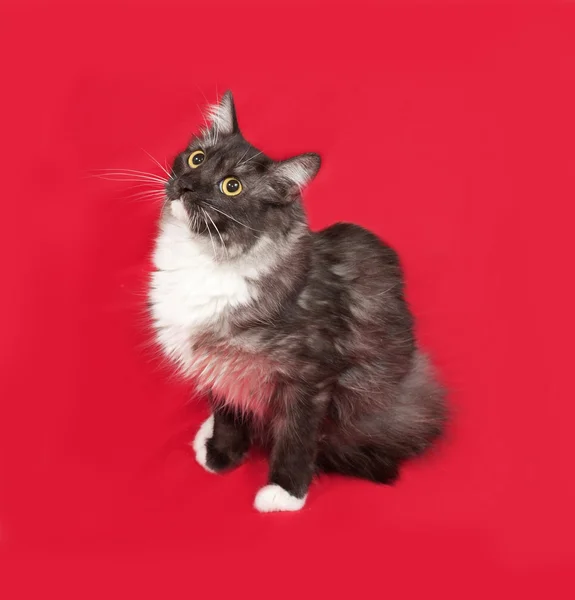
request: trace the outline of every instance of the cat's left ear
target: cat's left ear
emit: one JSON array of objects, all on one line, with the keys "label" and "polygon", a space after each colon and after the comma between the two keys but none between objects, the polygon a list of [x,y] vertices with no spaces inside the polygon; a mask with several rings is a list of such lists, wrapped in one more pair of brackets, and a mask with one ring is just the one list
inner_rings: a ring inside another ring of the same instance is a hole
[{"label": "cat's left ear", "polygon": [[239,132],[238,123],[232,93],[228,90],[218,103],[209,107],[207,113],[208,118],[211,123],[209,131],[210,134],[215,140],[217,137],[230,135]]},{"label": "cat's left ear", "polygon": [[274,164],[274,172],[276,176],[282,179],[291,185],[301,188],[307,185],[317,174],[321,165],[321,159],[319,155],[314,153],[306,153]]}]

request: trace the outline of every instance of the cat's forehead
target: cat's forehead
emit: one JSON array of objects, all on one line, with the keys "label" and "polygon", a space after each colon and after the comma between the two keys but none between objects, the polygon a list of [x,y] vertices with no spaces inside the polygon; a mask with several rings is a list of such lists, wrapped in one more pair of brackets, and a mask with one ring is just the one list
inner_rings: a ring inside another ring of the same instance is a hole
[{"label": "cat's forehead", "polygon": [[231,136],[214,144],[206,144],[202,145],[203,140],[199,140],[199,146],[203,149],[206,154],[206,164],[215,170],[228,170],[233,167],[236,172],[245,172],[256,170],[261,167],[266,165],[271,160],[255,147],[240,136]]}]

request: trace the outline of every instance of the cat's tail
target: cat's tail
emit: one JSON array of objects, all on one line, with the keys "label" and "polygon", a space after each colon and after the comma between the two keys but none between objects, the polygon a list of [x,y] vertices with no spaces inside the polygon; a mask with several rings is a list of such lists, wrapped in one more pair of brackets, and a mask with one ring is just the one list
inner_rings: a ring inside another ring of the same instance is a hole
[{"label": "cat's tail", "polygon": [[391,484],[397,479],[401,463],[424,452],[442,435],[447,419],[447,412],[444,400],[445,392],[435,378],[432,366],[425,354],[417,352],[413,361],[412,368],[400,386],[394,401],[383,398],[378,408],[362,415],[352,423],[353,440],[328,438],[320,448],[317,460],[318,470],[326,472],[335,472],[367,479],[381,483]]},{"label": "cat's tail", "polygon": [[318,471],[326,473],[335,473],[365,479],[379,483],[392,485],[399,476],[399,467],[402,461],[392,457],[374,444],[366,444],[354,446],[350,445],[334,446],[322,449],[319,453],[316,462]]}]

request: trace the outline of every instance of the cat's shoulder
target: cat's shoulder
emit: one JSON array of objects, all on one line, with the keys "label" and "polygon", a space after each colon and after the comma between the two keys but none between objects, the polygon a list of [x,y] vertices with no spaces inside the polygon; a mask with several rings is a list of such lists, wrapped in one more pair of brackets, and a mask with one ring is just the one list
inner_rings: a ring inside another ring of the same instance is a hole
[{"label": "cat's shoulder", "polygon": [[357,224],[345,222],[339,222],[314,233],[316,247],[321,251],[337,252],[340,256],[356,257],[362,254],[376,256],[388,263],[399,265],[399,258],[395,250],[373,232]]},{"label": "cat's shoulder", "polygon": [[321,230],[316,232],[317,239],[321,241],[330,242],[337,244],[356,243],[360,242],[366,244],[379,246],[386,245],[381,238],[369,230],[359,225],[348,222],[338,222]]}]

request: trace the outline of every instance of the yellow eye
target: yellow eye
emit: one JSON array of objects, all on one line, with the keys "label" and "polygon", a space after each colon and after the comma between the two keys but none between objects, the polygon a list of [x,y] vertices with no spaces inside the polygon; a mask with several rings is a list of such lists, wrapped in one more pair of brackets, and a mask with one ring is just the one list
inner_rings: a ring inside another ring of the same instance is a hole
[{"label": "yellow eye", "polygon": [[188,159],[188,163],[190,167],[194,169],[199,167],[203,163],[205,159],[205,153],[201,150],[197,150],[192,152]]},{"label": "yellow eye", "polygon": [[220,182],[219,187],[221,192],[228,196],[236,196],[240,194],[243,188],[241,182],[237,179],[233,177],[229,177]]}]

